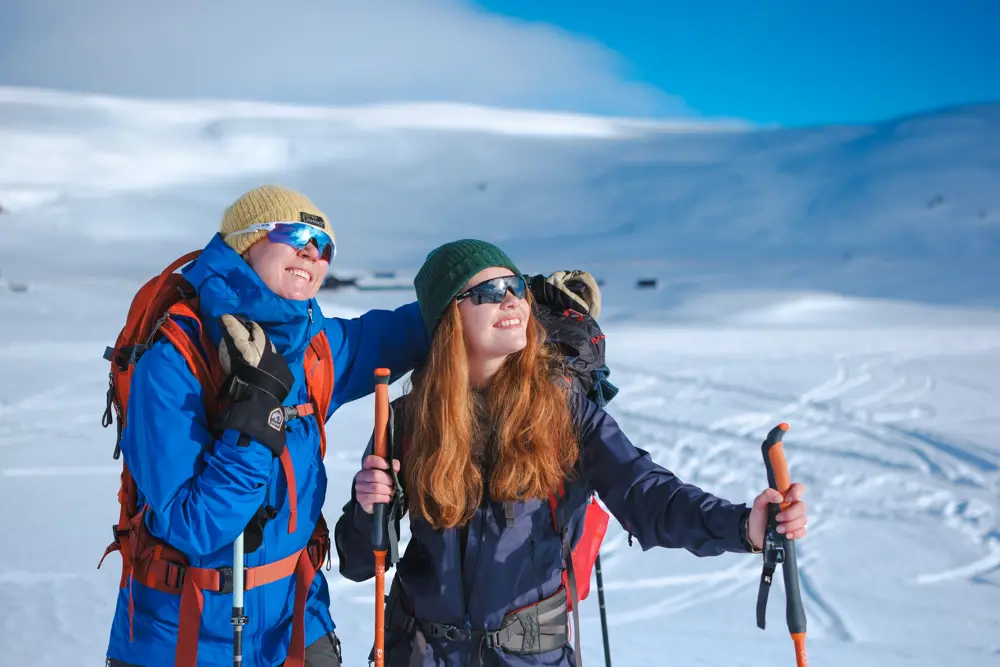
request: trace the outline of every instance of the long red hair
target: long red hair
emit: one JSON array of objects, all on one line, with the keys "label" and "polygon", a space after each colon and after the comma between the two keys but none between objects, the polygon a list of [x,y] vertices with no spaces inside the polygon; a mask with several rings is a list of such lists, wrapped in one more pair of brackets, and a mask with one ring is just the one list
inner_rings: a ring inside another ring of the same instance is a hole
[{"label": "long red hair", "polygon": [[565,394],[554,381],[558,373],[558,361],[544,343],[545,331],[533,316],[528,320],[526,348],[511,355],[493,378],[486,395],[485,430],[492,435],[484,455],[490,460],[490,480],[484,480],[483,468],[473,457],[473,440],[476,434],[476,417],[460,313],[456,302],[452,301],[436,330],[426,364],[411,375],[413,389],[406,401],[409,441],[404,470],[410,512],[439,529],[453,528],[469,521],[482,500],[486,482],[492,499],[504,502],[534,498],[545,499],[571,472],[578,456],[578,444]]}]

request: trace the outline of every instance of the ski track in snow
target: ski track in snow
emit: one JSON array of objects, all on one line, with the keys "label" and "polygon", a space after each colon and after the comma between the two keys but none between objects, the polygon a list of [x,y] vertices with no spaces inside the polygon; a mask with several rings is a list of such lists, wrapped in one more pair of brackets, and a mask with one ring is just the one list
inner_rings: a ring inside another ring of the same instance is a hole
[{"label": "ski track in snow", "polygon": [[[1000,534],[995,507],[969,513],[965,490],[1000,489],[1000,454],[975,444],[952,442],[937,434],[908,425],[914,420],[935,417],[935,410],[925,402],[937,384],[916,359],[895,360],[891,355],[839,355],[835,375],[796,395],[713,379],[709,375],[664,373],[619,362],[614,368],[621,389],[629,398],[613,408],[630,433],[644,423],[667,433],[659,438],[641,429],[642,445],[658,462],[682,461],[683,474],[710,488],[740,480],[756,493],[763,470],[759,446],[766,432],[782,421],[792,425],[784,437],[794,479],[805,480],[809,486],[810,538],[822,533],[824,517],[882,514],[904,519],[931,512],[945,524],[962,529],[973,542],[988,547],[988,556],[964,566],[918,576],[914,583],[922,586],[978,577],[1000,567]],[[721,600],[743,588],[757,589],[760,561],[744,562],[729,568],[691,575],[638,578],[615,570],[613,557],[605,567],[606,590],[672,588],[680,591],[654,603],[608,614],[611,625],[620,625]],[[856,639],[850,621],[838,608],[836,601],[822,591],[810,571],[814,563],[807,539],[800,547],[800,584],[810,623],[819,623],[827,636],[848,642]],[[811,484],[830,458],[848,459],[869,468],[870,482],[889,490],[903,479],[910,483],[880,500],[885,506],[874,510],[870,493],[850,493],[854,478],[825,478],[825,484]],[[732,413],[708,423],[674,417],[704,404],[729,401],[753,406],[751,410]],[[617,540],[609,551],[614,555],[621,547]]]},{"label": "ski track in snow", "polygon": [[[103,396],[107,389],[107,376],[106,371],[103,376],[99,373],[92,376],[56,383],[52,387],[13,399],[9,396],[0,396],[0,447],[28,446],[39,441],[64,441],[81,440],[81,429],[99,421],[104,405]],[[59,358],[59,344],[49,344],[53,355],[39,358],[49,362]],[[99,357],[94,351],[96,347],[90,350],[90,362]]]},{"label": "ski track in snow", "polygon": [[977,578],[1000,567],[1000,540],[992,539],[987,544],[990,553],[982,559],[961,567],[936,573],[920,575],[915,581],[919,584],[933,584],[960,579],[972,579]]},{"label": "ski track in snow", "polygon": [[[835,604],[824,595],[815,584],[809,571],[810,558],[805,557],[799,571],[800,591],[802,595],[808,619],[819,620],[828,634],[843,641],[854,641],[855,637],[843,615],[836,608]],[[808,548],[800,548],[797,552],[807,552]]]},{"label": "ski track in snow", "polygon": [[[714,392],[728,393],[779,404],[772,407],[764,405],[757,411],[731,415],[707,425],[667,418],[631,407],[618,412],[631,417],[720,437],[720,441],[746,440],[759,442],[764,434],[779,422],[786,421],[793,425],[786,437],[790,442],[827,430],[855,436],[854,443],[877,444],[887,449],[901,450],[912,455],[909,466],[954,484],[967,484],[985,489],[1000,468],[1000,454],[977,446],[951,443],[930,432],[898,426],[894,423],[933,415],[933,410],[918,401],[932,390],[934,385],[932,377],[924,376],[916,379],[897,369],[896,378],[886,387],[874,389],[845,407],[843,397],[848,392],[872,383],[872,369],[889,364],[886,360],[862,362],[856,370],[849,361],[841,358],[836,376],[794,398],[728,383],[719,383],[703,377],[654,376],[647,375],[638,381],[643,391],[649,388],[649,379],[658,379],[665,384],[678,382],[708,388]],[[832,449],[829,455],[867,459],[888,468],[907,468],[907,464],[880,459],[877,452],[852,449]],[[903,389],[908,390],[877,409],[857,409],[861,406],[873,406]],[[636,372],[630,366],[617,368],[620,373]],[[684,394],[679,391],[673,399],[682,399]],[[709,452],[705,458],[721,452]]]}]

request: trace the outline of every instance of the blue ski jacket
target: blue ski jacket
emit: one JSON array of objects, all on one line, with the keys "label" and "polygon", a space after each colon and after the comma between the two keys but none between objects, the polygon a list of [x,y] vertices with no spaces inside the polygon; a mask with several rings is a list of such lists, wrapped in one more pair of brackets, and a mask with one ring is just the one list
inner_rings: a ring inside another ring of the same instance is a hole
[{"label": "blue ski jacket", "polygon": [[[286,482],[279,462],[264,445],[236,446],[240,434],[226,429],[217,440],[207,423],[201,386],[176,348],[164,339],[149,348],[136,364],[121,449],[139,489],[139,503],[151,505],[145,523],[150,533],[186,555],[194,568],[232,567],[234,541],[261,506],[272,505],[279,513],[264,526],[262,546],[245,557],[247,568],[273,562],[302,550],[312,536],[326,495],[327,474],[320,456],[320,437],[315,414],[287,422],[287,445],[294,468],[298,502],[297,530],[289,534]],[[295,381],[284,404],[291,406],[308,402],[302,362],[311,339],[324,329],[330,345],[334,367],[334,386],[326,421],[339,406],[372,393],[374,368],[385,366],[402,375],[427,355],[429,340],[416,302],[391,311],[371,311],[355,319],[325,318],[316,300],[295,301],[277,297],[237,253],[216,234],[195,262],[182,272],[200,297],[201,320],[213,345],[220,343],[220,315],[234,312],[257,322],[287,361]],[[175,662],[180,596],[158,591],[133,581],[119,592],[107,653],[108,657],[145,667],[171,667]],[[295,586],[295,576],[247,590],[244,603],[249,622],[243,632],[244,665],[275,666],[285,661],[290,639]],[[205,591],[198,649],[199,664],[233,664],[232,595]],[[308,592],[305,625],[306,645],[334,630],[327,581],[320,570]],[[129,587],[134,606],[132,639],[129,632]]]}]

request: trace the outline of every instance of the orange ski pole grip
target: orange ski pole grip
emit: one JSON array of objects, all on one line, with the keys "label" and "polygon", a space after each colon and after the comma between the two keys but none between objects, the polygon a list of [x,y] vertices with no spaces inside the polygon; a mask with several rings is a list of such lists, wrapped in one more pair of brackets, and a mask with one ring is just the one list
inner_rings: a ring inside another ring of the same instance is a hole
[{"label": "orange ski pole grip", "polygon": [[[791,486],[791,482],[787,464],[784,454],[783,443],[780,439],[771,445],[767,452],[769,472],[769,485],[780,492],[784,496]],[[781,432],[778,437],[789,429],[788,424],[782,423],[776,427]],[[781,510],[786,509],[789,503],[783,501],[780,505]]]},{"label": "orange ski pole grip", "polygon": [[[375,562],[375,638],[373,653],[375,667],[384,667],[385,559],[388,547],[388,538],[385,517],[386,503],[376,503],[373,510],[372,544]],[[389,416],[389,403],[388,392],[390,369],[379,368],[375,370],[375,406],[374,455],[387,459],[387,444],[386,440]]]},{"label": "orange ski pole grip", "polygon": [[385,368],[377,368],[375,372],[375,418],[374,441],[374,454],[383,458],[387,457],[386,436],[389,413],[388,389],[390,370]]},{"label": "orange ski pole grip", "polygon": [[[767,594],[776,566],[781,564],[786,594],[786,622],[794,645],[797,667],[807,667],[806,638],[806,618],[800,594],[795,542],[777,531],[777,514],[791,503],[770,504],[763,554],[764,564],[758,597],[757,612],[758,627],[764,630]],[[762,452],[767,472],[769,486],[777,490],[784,496],[792,485],[783,446],[783,435],[789,428],[788,424],[781,423],[770,431],[762,445]]]}]

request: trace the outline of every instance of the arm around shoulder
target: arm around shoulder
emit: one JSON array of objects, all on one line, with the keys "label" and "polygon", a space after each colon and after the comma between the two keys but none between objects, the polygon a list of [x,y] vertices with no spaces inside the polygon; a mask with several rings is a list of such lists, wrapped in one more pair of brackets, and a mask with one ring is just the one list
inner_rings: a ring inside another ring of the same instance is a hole
[{"label": "arm around shoulder", "polygon": [[335,379],[331,409],[370,394],[373,390],[373,376],[375,368],[384,367],[391,369],[393,381],[410,371],[426,357],[431,342],[417,303],[413,302],[392,310],[372,310],[354,319],[326,318],[325,327],[334,361]]}]

